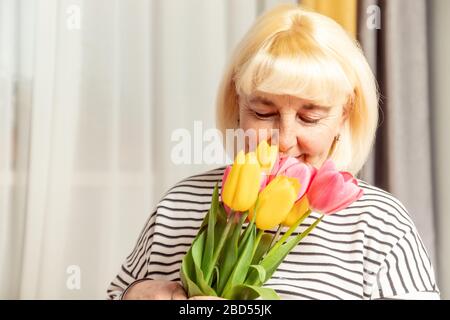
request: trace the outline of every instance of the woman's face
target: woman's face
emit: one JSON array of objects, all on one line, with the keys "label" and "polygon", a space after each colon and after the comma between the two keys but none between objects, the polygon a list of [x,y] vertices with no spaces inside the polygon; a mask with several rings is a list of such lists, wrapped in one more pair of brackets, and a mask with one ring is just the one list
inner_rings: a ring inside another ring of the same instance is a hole
[{"label": "woman's face", "polygon": [[270,130],[275,129],[279,129],[279,151],[282,156],[291,156],[319,168],[327,158],[335,137],[339,134],[342,127],[346,119],[343,106],[320,106],[313,104],[309,101],[301,99],[297,97],[286,95],[278,95],[257,91],[248,96],[239,97],[240,128],[244,130],[253,129],[258,131],[262,129]]}]

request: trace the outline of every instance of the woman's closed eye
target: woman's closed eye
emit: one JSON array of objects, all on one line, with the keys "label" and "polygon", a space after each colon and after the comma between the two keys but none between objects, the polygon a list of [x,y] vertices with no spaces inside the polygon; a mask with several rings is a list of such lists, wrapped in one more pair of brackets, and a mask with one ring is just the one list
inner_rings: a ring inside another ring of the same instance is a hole
[{"label": "woman's closed eye", "polygon": [[314,118],[301,115],[298,115],[298,118],[303,122],[309,124],[316,124],[322,119],[318,118]]},{"label": "woman's closed eye", "polygon": [[279,114],[275,113],[271,112],[272,113],[264,113],[256,112],[256,111],[254,112],[256,117],[260,119],[265,120],[273,118],[277,116]]},{"label": "woman's closed eye", "polygon": [[[263,120],[270,120],[279,115],[277,114],[279,113],[274,113],[272,112],[268,113],[264,113],[258,112],[255,111],[254,113],[257,118]],[[297,115],[298,119],[299,119],[303,122],[309,124],[317,124],[320,120],[320,118],[315,118],[309,117],[302,115]]]}]

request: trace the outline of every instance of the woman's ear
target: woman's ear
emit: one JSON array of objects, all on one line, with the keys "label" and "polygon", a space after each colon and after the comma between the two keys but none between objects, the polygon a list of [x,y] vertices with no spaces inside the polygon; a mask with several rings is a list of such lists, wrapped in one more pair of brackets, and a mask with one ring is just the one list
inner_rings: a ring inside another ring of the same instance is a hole
[{"label": "woman's ear", "polygon": [[342,125],[348,120],[350,116],[353,111],[355,103],[355,99],[356,91],[354,94],[349,96],[346,103],[343,105],[342,114]]}]

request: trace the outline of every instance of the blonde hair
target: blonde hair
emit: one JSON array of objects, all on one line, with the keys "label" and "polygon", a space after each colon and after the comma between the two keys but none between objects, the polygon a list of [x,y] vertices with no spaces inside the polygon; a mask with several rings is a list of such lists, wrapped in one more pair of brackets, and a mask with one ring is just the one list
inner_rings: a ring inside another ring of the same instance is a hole
[{"label": "blonde hair", "polygon": [[218,90],[216,120],[217,126],[225,136],[225,129],[238,128],[239,107],[237,95],[247,95],[257,90],[277,94],[287,94],[328,106],[342,105],[348,107],[349,115],[340,134],[340,138],[330,158],[334,160],[338,168],[356,174],[366,162],[374,141],[378,118],[378,96],[375,78],[357,42],[347,34],[345,30],[333,20],[323,15],[305,10],[297,5],[288,4],[278,6],[259,17],[237,47],[225,72]]}]

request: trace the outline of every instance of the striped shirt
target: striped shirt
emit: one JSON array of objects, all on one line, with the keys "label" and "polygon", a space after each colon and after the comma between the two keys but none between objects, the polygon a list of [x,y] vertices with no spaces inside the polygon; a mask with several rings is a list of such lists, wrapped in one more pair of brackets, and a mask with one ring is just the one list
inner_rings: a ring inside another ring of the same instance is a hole
[{"label": "striped shirt", "polygon": [[[364,195],[346,209],[325,217],[311,233],[306,237],[291,251],[265,286],[272,288],[284,299],[440,299],[439,293],[430,259],[414,224],[403,205],[392,195],[358,179],[359,186],[364,190]],[[107,291],[108,299],[120,299],[126,288],[135,281],[142,278],[176,281],[180,281],[179,269],[183,257],[191,244],[210,205],[214,185],[221,182],[224,167],[182,180],[167,192],[148,219],[133,250],[126,259],[116,277],[111,283]],[[298,227],[297,232],[304,230],[321,215],[314,212]]]}]

